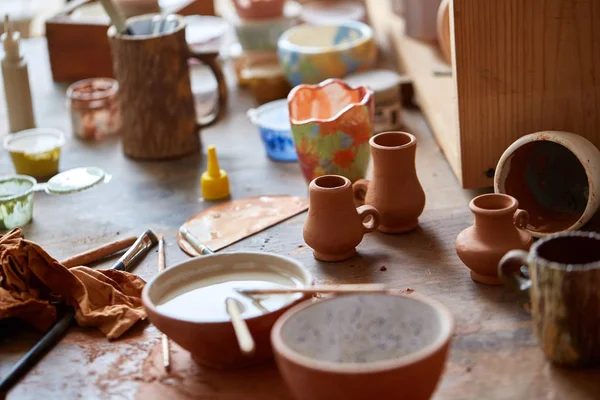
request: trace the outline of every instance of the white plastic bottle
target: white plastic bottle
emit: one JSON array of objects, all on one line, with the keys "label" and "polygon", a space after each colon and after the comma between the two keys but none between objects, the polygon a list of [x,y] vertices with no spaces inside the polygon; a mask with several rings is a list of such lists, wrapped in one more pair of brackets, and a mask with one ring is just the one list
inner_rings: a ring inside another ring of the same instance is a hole
[{"label": "white plastic bottle", "polygon": [[12,25],[7,14],[5,18],[5,33],[2,34],[1,39],[4,50],[4,56],[1,63],[10,132],[18,132],[27,129],[35,128],[35,123],[28,74],[27,62],[21,54],[19,45],[20,39],[20,33],[12,31]]}]

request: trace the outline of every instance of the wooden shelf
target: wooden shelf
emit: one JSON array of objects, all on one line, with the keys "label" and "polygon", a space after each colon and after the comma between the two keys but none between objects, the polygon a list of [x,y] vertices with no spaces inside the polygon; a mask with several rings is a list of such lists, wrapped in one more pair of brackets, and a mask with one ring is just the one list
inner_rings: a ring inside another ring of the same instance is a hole
[{"label": "wooden shelf", "polygon": [[396,57],[401,69],[412,79],[416,99],[427,119],[435,137],[455,174],[462,183],[460,144],[456,119],[457,106],[455,85],[452,76],[436,76],[435,71],[449,70],[449,66],[443,62],[436,44],[413,39],[404,35],[404,21],[392,11],[390,2],[378,0],[366,0],[371,24],[375,30],[377,39],[381,49],[387,53],[391,53]]}]

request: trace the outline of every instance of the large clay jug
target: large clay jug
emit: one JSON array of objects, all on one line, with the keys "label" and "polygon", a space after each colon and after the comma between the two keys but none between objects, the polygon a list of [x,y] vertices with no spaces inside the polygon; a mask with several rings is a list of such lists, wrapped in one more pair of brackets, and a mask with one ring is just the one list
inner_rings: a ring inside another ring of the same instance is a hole
[{"label": "large clay jug", "polygon": [[410,231],[418,226],[418,218],[425,207],[425,194],[416,174],[415,162],[416,146],[416,137],[406,132],[385,132],[373,136],[369,141],[373,164],[373,181],[361,179],[354,183],[353,188],[356,199],[376,208],[380,214],[381,220],[378,230],[387,233],[400,233]]},{"label": "large clay jug", "polygon": [[[351,181],[345,177],[334,175],[324,175],[313,180],[309,185],[309,205],[308,216],[304,226],[303,236],[305,241],[313,250],[315,258],[324,261],[340,261],[352,257],[356,252],[355,248],[362,240],[364,234],[375,230],[379,224],[379,214],[375,208],[369,205],[355,207],[354,202]],[[368,222],[363,222],[368,216],[372,216]]]},{"label": "large clay jug", "polygon": [[456,251],[459,257],[470,270],[471,277],[474,281],[485,284],[503,284],[498,275],[498,265],[501,259],[508,251],[517,249],[528,250],[532,243],[532,235],[524,229],[527,225],[529,218],[527,211],[518,209],[518,201],[511,196],[504,194],[492,194],[479,195],[471,201],[469,206],[475,217],[474,225],[464,230],[456,238]]}]

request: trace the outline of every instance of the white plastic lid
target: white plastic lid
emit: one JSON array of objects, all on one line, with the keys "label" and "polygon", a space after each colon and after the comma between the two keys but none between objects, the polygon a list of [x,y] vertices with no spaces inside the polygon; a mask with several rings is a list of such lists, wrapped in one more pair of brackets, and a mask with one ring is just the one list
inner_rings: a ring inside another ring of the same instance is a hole
[{"label": "white plastic lid", "polygon": [[291,129],[287,99],[281,99],[264,104],[256,109],[252,109],[248,111],[248,115],[253,123],[257,126],[282,131],[287,131]]},{"label": "white plastic lid", "polygon": [[186,27],[186,40],[188,44],[193,45],[204,44],[207,42],[221,38],[227,31],[228,27],[227,21],[220,17],[212,16],[191,15],[185,17]]},{"label": "white plastic lid", "polygon": [[361,86],[367,86],[376,93],[381,92],[391,89],[399,85],[401,81],[400,75],[393,71],[380,69],[378,70],[372,70],[354,74],[348,76],[343,80],[352,87]]},{"label": "white plastic lid", "polygon": [[7,151],[11,152],[29,154],[37,154],[44,153],[63,146],[65,141],[63,133],[59,130],[48,128],[33,128],[35,129],[30,129],[6,136],[4,140],[4,146]]},{"label": "white plastic lid", "polygon": [[316,1],[304,5],[301,17],[306,23],[317,25],[328,25],[350,20],[364,22],[366,14],[364,5],[356,1],[349,1],[327,2]]}]

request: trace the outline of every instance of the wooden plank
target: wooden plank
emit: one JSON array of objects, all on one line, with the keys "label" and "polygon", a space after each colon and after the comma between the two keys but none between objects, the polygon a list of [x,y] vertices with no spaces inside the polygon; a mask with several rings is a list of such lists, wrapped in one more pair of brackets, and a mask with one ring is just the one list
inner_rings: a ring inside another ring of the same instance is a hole
[{"label": "wooden plank", "polygon": [[[443,151],[452,169],[460,181],[462,180],[462,171],[457,119],[456,114],[456,93],[453,78],[449,76],[437,76],[433,73],[438,70],[449,69],[442,59],[436,44],[413,39],[404,35],[404,22],[402,18],[393,13],[390,2],[383,2],[379,0],[366,0],[371,24],[375,28],[378,42],[391,43],[391,48],[397,57],[402,69],[412,78],[416,96],[421,109],[426,116],[437,142]],[[382,46],[386,49],[387,45]]]},{"label": "wooden plank", "polygon": [[547,129],[579,133],[600,147],[600,24],[600,2],[592,0],[506,0],[500,1],[454,0],[455,58],[459,111],[463,176],[463,187],[474,187],[491,185],[493,181],[485,176],[485,171],[495,166],[502,153],[510,144],[523,135]]}]

